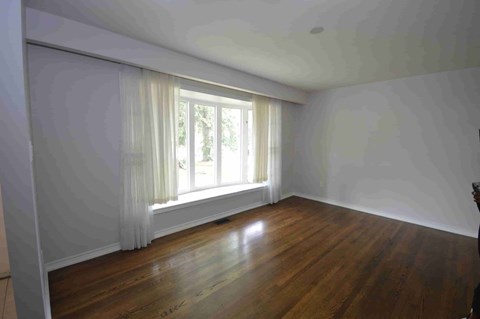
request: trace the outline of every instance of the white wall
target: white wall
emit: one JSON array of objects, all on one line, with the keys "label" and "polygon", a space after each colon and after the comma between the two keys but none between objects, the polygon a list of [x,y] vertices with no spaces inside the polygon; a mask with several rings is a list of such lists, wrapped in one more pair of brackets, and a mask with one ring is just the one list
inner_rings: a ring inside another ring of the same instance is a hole
[{"label": "white wall", "polygon": [[242,210],[260,206],[263,202],[261,190],[256,190],[250,192],[244,193],[226,198],[221,200],[214,200],[187,207],[158,214],[155,215],[154,221],[156,236],[161,235],[165,232],[170,233],[177,228],[184,228],[181,226],[200,220],[204,220],[232,211],[239,212]]},{"label": "white wall", "polygon": [[0,51],[0,182],[2,189],[4,216],[16,307],[18,318],[39,318],[50,317],[48,295],[45,285],[38,228],[32,165],[30,153],[30,136],[26,82],[23,19],[24,12],[21,0],[6,0],[0,2],[0,42],[2,46]]},{"label": "white wall", "polygon": [[291,195],[294,191],[294,166],[296,156],[295,152],[295,137],[297,124],[297,119],[301,106],[292,103],[282,102],[282,195]]},{"label": "white wall", "polygon": [[[119,214],[121,197],[120,176],[120,119],[118,73],[121,65],[101,60],[29,44],[28,48],[32,122],[38,203],[43,249],[46,262],[50,263],[104,247],[115,250],[119,241]],[[260,190],[155,215],[154,220],[154,230],[157,234],[164,234],[183,226],[223,213],[257,205],[262,201]],[[293,168],[291,158],[293,151],[284,153],[284,162],[289,165],[284,169],[285,179],[290,183],[285,191],[290,191]],[[294,127],[288,123],[296,106],[286,102],[284,115],[287,123],[285,132],[291,134]],[[289,137],[287,148],[291,150],[293,141]]]},{"label": "white wall", "polygon": [[473,68],[329,90],[312,94],[307,105],[299,109],[296,142],[296,154],[295,173],[295,191],[301,194],[360,209],[468,235],[475,236],[480,217],[471,199],[471,182],[480,180],[480,148],[478,132],[480,125],[480,68]]},{"label": "white wall", "polygon": [[120,120],[118,75],[121,65],[36,46],[28,45],[28,53],[33,137],[38,209],[44,256],[46,262],[111,244],[120,241],[118,232],[120,203]]}]

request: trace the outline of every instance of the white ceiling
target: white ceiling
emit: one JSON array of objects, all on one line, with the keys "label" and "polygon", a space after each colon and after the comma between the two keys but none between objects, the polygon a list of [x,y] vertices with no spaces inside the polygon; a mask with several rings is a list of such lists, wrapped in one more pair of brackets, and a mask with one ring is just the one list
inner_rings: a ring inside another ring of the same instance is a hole
[{"label": "white ceiling", "polygon": [[[239,0],[26,0],[27,6],[105,29],[140,40],[185,53],[266,78],[309,91],[463,68],[480,66],[480,0],[261,0],[255,1]],[[310,35],[309,29],[319,25],[326,29],[322,34]]]}]

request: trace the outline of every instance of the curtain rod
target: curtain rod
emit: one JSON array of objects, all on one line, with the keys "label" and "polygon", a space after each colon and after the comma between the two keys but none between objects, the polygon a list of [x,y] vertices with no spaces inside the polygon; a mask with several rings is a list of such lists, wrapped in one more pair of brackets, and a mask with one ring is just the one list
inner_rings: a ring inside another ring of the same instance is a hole
[{"label": "curtain rod", "polygon": [[139,67],[134,65],[122,62],[115,61],[115,60],[102,57],[88,54],[82,52],[69,50],[54,46],[50,45],[46,45],[44,44],[29,40],[26,40],[26,43],[30,45],[51,49],[64,52],[83,56],[97,59],[117,64],[121,65],[125,65]]}]

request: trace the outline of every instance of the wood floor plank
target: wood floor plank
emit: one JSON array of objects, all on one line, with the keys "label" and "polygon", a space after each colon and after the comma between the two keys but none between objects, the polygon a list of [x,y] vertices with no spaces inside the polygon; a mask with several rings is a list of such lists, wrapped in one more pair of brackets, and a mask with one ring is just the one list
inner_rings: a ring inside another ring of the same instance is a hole
[{"label": "wood floor plank", "polygon": [[49,273],[53,318],[296,318],[453,318],[461,316],[467,312],[475,283],[480,279],[478,271],[480,263],[476,254],[476,243],[474,239],[430,229],[296,197],[292,197],[277,204],[259,208],[230,217],[231,222],[221,225],[207,224],[155,240],[150,247],[137,251],[115,253]]},{"label": "wood floor plank", "polygon": [[[399,235],[393,243],[392,249],[372,272],[368,277],[362,289],[355,297],[351,304],[343,315],[348,318],[353,316],[364,317],[390,317],[392,305],[390,303],[393,298],[397,298],[405,288],[406,285],[405,280],[413,266],[415,258],[423,241],[423,232],[418,232],[415,228],[410,225],[403,224],[399,231]],[[371,309],[376,309],[374,314],[371,313]]]}]

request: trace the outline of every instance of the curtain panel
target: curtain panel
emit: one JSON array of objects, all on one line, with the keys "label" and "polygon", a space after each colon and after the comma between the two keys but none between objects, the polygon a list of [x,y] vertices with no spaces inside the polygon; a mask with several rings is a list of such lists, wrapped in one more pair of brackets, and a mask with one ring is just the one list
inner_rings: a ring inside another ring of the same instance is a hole
[{"label": "curtain panel", "polygon": [[133,67],[123,66],[120,75],[120,99],[122,110],[122,139],[121,152],[123,183],[123,203],[121,213],[121,249],[128,250],[144,247],[150,243],[153,237],[151,226],[153,216],[151,208],[152,195],[153,193],[151,180],[152,176],[151,147],[151,113],[147,106],[141,70]]},{"label": "curtain panel", "polygon": [[281,198],[281,184],[282,164],[281,131],[281,102],[277,100],[271,99],[269,106],[268,145],[268,157],[267,202],[271,204],[278,202]]},{"label": "curtain panel", "polygon": [[281,158],[281,102],[277,100],[261,96],[254,95],[253,100],[253,117],[254,151],[254,182],[266,182],[266,187],[264,195],[264,200],[271,204],[278,202],[281,198],[281,167],[282,163]]},{"label": "curtain panel", "polygon": [[122,134],[121,157],[122,166],[123,198],[121,213],[121,249],[130,250],[145,247],[152,241],[153,237],[152,225],[153,217],[152,205],[177,199],[177,171],[175,147],[176,141],[175,113],[179,90],[174,77],[159,73],[128,66],[123,66],[120,73],[120,99],[122,111]]},{"label": "curtain panel", "polygon": [[266,182],[268,178],[268,141],[269,107],[270,99],[263,96],[253,95],[253,125],[254,147],[254,176],[253,181],[256,183]]},{"label": "curtain panel", "polygon": [[179,100],[179,88],[175,77],[169,75],[147,70],[143,70],[143,79],[145,84],[146,96],[146,104],[151,113],[151,142],[153,173],[152,183],[153,199],[152,203],[162,204],[172,200],[178,200],[177,182],[178,178],[178,169],[176,151],[177,135],[176,122],[176,107]]}]

